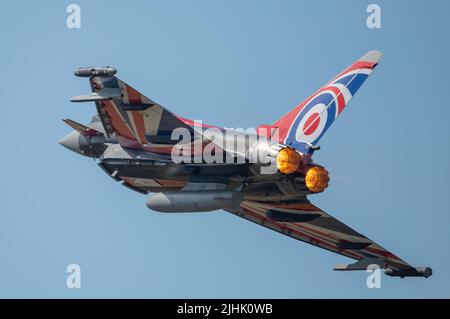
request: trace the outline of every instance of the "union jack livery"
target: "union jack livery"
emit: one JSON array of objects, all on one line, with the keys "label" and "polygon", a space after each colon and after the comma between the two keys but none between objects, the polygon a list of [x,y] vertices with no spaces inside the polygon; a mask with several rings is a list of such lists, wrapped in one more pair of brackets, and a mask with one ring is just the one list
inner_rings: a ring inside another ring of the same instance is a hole
[{"label": "union jack livery", "polygon": [[276,122],[274,126],[280,128],[280,140],[287,145],[289,145],[304,153],[309,153],[312,151],[311,146],[315,146],[334,121],[341,113],[350,100],[374,69],[382,55],[379,51],[370,51],[303,102]]},{"label": "union jack livery", "polygon": [[83,155],[95,158],[99,166],[116,181],[126,187],[143,194],[154,193],[147,199],[147,206],[152,210],[166,213],[189,212],[203,212],[223,210],[293,238],[356,260],[354,263],[337,265],[334,269],[342,271],[365,270],[370,266],[375,265],[385,270],[385,274],[395,277],[428,277],[432,275],[432,269],[428,267],[414,267],[368,238],[310,203],[309,196],[326,190],[329,180],[328,170],[313,161],[313,155],[322,137],[375,68],[383,54],[378,51],[370,51],[304,101],[271,125],[260,125],[254,133],[236,131],[195,122],[174,114],[116,77],[116,69],[109,67],[82,67],[75,71],[76,76],[89,78],[92,93],[71,98],[73,102],[95,102],[97,113],[88,125],[84,125],[68,119],[63,121],[75,130],[59,141],[64,147]]}]

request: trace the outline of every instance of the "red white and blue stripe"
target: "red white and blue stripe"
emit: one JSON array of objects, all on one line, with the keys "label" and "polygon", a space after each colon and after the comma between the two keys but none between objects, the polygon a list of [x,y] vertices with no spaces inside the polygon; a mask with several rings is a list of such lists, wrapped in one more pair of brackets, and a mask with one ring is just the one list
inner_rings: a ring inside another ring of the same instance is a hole
[{"label": "red white and blue stripe", "polygon": [[320,139],[335,120],[341,113],[350,100],[371,73],[376,65],[378,60],[381,56],[376,55],[374,60],[373,53],[369,60],[359,60],[345,70],[306,100],[299,105],[273,125],[279,128],[279,133],[280,141],[285,144],[293,147],[304,154],[308,154],[312,153],[311,147],[317,144]]}]

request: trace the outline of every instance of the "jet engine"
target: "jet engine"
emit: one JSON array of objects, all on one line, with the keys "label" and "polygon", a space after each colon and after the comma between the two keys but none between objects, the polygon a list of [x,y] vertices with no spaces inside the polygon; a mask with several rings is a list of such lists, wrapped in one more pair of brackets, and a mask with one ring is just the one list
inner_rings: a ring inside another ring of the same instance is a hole
[{"label": "jet engine", "polygon": [[303,159],[301,154],[296,151],[295,149],[282,144],[274,143],[267,140],[262,139],[255,143],[250,147],[246,157],[257,163],[267,164],[274,165],[273,168],[278,171],[284,174],[291,174],[298,171],[302,166]]},{"label": "jet engine", "polygon": [[311,192],[316,193],[324,191],[328,186],[329,179],[329,175],[327,170],[324,168],[320,166],[312,166],[308,168],[307,168],[305,176],[305,182],[306,186]]},{"label": "jet engine", "polygon": [[276,163],[278,170],[282,173],[287,174],[291,174],[299,170],[300,166],[302,162],[302,159],[300,154],[292,148],[288,147],[285,147],[280,150],[276,156]]},{"label": "jet engine", "polygon": [[167,192],[158,193],[151,196],[146,203],[147,207],[153,210],[161,212],[204,212],[217,210],[235,207],[239,205],[243,199],[242,193],[234,191],[218,190],[213,190],[211,191],[189,191]]},{"label": "jet engine", "polygon": [[304,182],[308,190],[313,193],[323,192],[328,187],[329,177],[328,171],[323,167],[316,165],[312,165],[310,158],[305,157],[293,148],[285,145],[275,143],[271,143],[268,141],[261,141],[254,144],[252,148],[249,149],[249,154],[254,155],[258,153],[258,157],[262,153],[262,158],[269,159],[271,162],[276,164],[276,168],[278,172],[288,175],[296,173],[304,174]]},{"label": "jet engine", "polygon": [[329,175],[328,171],[324,168],[316,165],[312,166],[306,165],[302,157],[302,155],[292,148],[288,147],[285,147],[280,150],[276,156],[276,164],[278,171],[284,174],[292,174],[296,172],[303,173],[306,175],[304,181],[307,188],[310,192],[315,193],[323,192],[328,186],[329,179]]},{"label": "jet engine", "polygon": [[278,152],[275,158],[278,171],[284,174],[292,174],[296,172],[303,173],[305,174],[305,184],[308,190],[313,193],[323,192],[328,186],[329,179],[329,175],[328,171],[324,168],[316,165],[312,166],[307,166],[301,154],[294,149],[290,147],[282,147]]}]

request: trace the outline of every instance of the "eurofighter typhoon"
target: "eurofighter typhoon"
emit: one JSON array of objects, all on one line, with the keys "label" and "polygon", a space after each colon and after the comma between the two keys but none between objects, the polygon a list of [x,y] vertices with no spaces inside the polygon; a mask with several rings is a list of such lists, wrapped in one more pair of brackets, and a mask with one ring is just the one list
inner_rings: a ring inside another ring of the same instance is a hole
[{"label": "eurofighter typhoon", "polygon": [[61,145],[79,154],[97,159],[99,166],[116,181],[133,190],[143,194],[152,193],[147,200],[147,206],[154,211],[169,213],[224,210],[293,238],[356,260],[353,264],[339,264],[333,269],[342,271],[365,270],[370,266],[375,265],[383,269],[387,275],[398,277],[428,277],[432,275],[432,269],[428,267],[414,267],[368,238],[333,217],[311,203],[309,197],[326,189],[329,181],[328,170],[313,161],[313,154],[318,148],[318,142],[378,64],[383,53],[371,50],[304,101],[271,125],[261,125],[252,131],[238,131],[205,124],[176,115],[116,77],[116,69],[109,67],[83,67],[75,70],[75,76],[89,78],[92,94],[72,97],[71,102],[94,102],[97,112],[89,124],[83,125],[68,119],[63,120],[74,130],[60,141]]}]

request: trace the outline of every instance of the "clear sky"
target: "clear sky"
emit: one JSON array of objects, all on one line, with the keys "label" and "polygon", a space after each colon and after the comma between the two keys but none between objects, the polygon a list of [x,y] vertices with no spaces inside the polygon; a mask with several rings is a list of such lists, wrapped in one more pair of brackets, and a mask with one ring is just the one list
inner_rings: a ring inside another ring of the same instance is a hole
[{"label": "clear sky", "polygon": [[[92,297],[257,297],[365,297],[450,297],[450,213],[449,204],[450,152],[449,57],[449,1],[374,1],[381,6],[382,29],[366,28],[366,7],[373,1],[263,1],[259,0],[127,1],[73,1],[81,6],[81,29],[68,29],[66,8],[70,1],[4,1],[0,11],[0,94],[3,119],[1,127],[0,234],[0,297],[56,297],[69,298]],[[331,184],[326,192],[311,198],[312,202],[413,264],[434,267],[432,278],[392,278],[382,275],[382,289],[367,289],[365,272],[334,272],[333,265],[351,260],[286,237],[222,211],[202,214],[163,214],[150,211],[145,207],[146,197],[122,187],[100,170],[92,159],[82,157],[59,146],[58,140],[71,131],[60,119],[68,117],[86,124],[95,112],[93,103],[70,104],[70,96],[89,93],[88,80],[74,77],[71,72],[78,66],[111,65],[117,68],[119,77],[179,115],[217,125],[246,128],[273,122],[371,48],[386,53],[379,66],[320,142],[322,149],[315,154],[316,160],[330,170]],[[82,288],[73,290],[66,287],[66,266],[73,263],[80,265]]]}]

